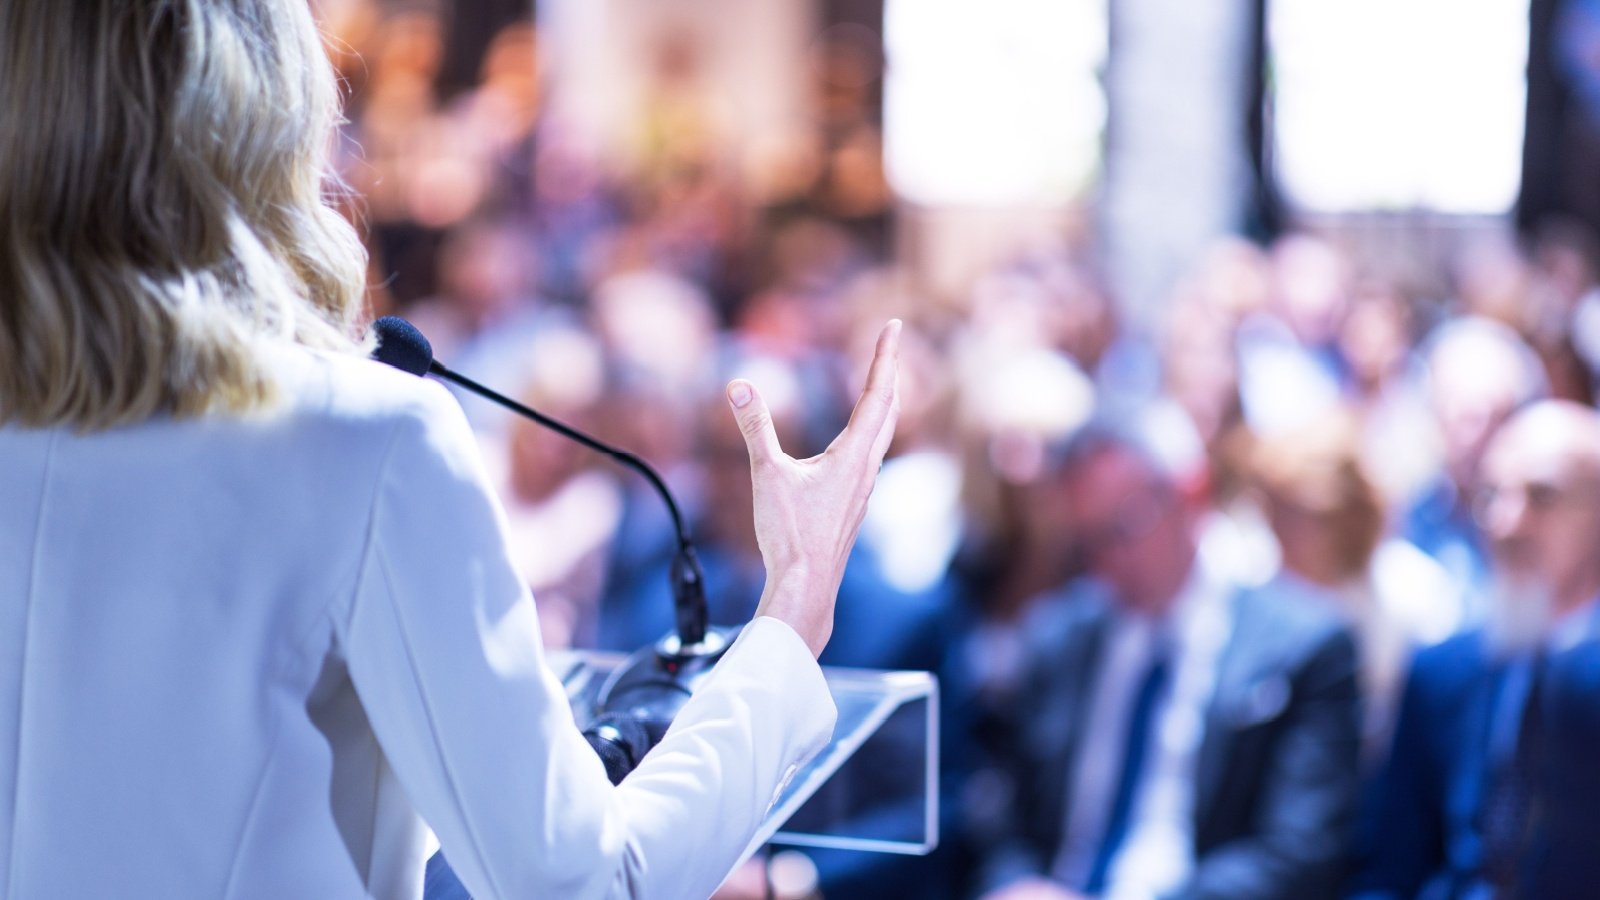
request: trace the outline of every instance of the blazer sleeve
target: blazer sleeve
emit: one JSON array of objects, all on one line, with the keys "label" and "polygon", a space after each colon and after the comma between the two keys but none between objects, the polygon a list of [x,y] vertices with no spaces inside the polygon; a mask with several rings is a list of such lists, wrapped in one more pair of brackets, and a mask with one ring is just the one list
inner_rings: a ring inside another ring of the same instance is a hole
[{"label": "blazer sleeve", "polygon": [[818,666],[799,637],[785,624],[766,617],[751,623],[658,745],[620,786],[613,787],[576,726],[562,686],[545,664],[534,605],[506,552],[502,513],[488,488],[466,420],[449,395],[432,384],[395,427],[374,491],[369,534],[356,589],[348,607],[336,612],[335,627],[351,678],[380,746],[417,812],[431,825],[459,878],[475,897],[684,897],[709,895],[738,861],[784,778],[826,742],[836,712]]},{"label": "blazer sleeve", "polygon": [[1266,767],[1250,834],[1215,848],[1200,859],[1192,880],[1178,896],[1195,900],[1246,900],[1250,898],[1330,898],[1340,896],[1346,871],[1358,778],[1360,714],[1355,651],[1350,636],[1342,629],[1328,629],[1291,673],[1291,700]]}]

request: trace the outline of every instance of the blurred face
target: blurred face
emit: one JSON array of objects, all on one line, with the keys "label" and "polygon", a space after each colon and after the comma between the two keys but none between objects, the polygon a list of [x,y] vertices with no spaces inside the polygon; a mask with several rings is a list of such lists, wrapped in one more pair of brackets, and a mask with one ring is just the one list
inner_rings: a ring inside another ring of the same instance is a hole
[{"label": "blurred face", "polygon": [[1523,378],[1515,358],[1510,352],[1493,345],[1461,343],[1438,350],[1430,362],[1431,404],[1436,417],[1448,472],[1457,483],[1464,486],[1472,484],[1488,441],[1517,405],[1515,386]]},{"label": "blurred face", "polygon": [[1286,239],[1273,252],[1280,315],[1300,339],[1309,345],[1323,345],[1335,338],[1347,304],[1345,259],[1333,246],[1318,240],[1302,236]]},{"label": "blurred face", "polygon": [[1548,597],[1556,614],[1591,599],[1600,588],[1600,447],[1595,446],[1597,428],[1592,411],[1560,408],[1560,404],[1544,404],[1511,420],[1492,442],[1485,457],[1473,511],[1490,542],[1499,580],[1506,586],[1507,602],[1515,602],[1519,590]]},{"label": "blurred face", "polygon": [[1098,451],[1077,465],[1066,481],[1066,498],[1075,523],[1075,534],[1089,570],[1106,582],[1127,609],[1150,615],[1162,615],[1185,582],[1194,559],[1193,516],[1180,492],[1131,452],[1119,447]]},{"label": "blurred face", "polygon": [[1280,546],[1283,566],[1316,584],[1337,585],[1344,573],[1338,571],[1335,560],[1337,548],[1331,531],[1333,524],[1328,517],[1308,509],[1288,498],[1269,494],[1267,505],[1269,523]]},{"label": "blurred face", "polygon": [[1164,388],[1184,409],[1209,445],[1230,421],[1238,395],[1238,380],[1234,356],[1232,331],[1225,320],[1209,313],[1195,303],[1179,303],[1172,310],[1172,323],[1163,347]]},{"label": "blurred face", "polygon": [[[509,475],[510,485],[516,497],[524,502],[535,503],[546,499],[593,460],[589,450],[528,420],[516,418],[510,426],[509,457]],[[573,410],[557,410],[553,413],[557,418],[580,427],[587,427],[587,423]]]},{"label": "blurred face", "polygon": [[1410,349],[1403,301],[1378,287],[1373,287],[1354,302],[1344,323],[1340,336],[1340,348],[1360,383],[1369,388],[1379,387],[1399,366]]},{"label": "blurred face", "polygon": [[524,261],[527,253],[509,230],[487,227],[469,231],[458,238],[458,243],[448,248],[441,260],[441,282],[450,301],[475,322],[494,314],[525,293],[527,272]]}]

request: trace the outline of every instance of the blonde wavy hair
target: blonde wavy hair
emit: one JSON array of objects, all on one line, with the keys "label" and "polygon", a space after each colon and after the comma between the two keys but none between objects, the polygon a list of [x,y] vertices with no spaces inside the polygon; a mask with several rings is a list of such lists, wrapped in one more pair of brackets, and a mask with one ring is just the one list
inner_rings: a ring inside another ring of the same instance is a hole
[{"label": "blonde wavy hair", "polygon": [[1387,512],[1383,500],[1362,456],[1360,422],[1348,411],[1323,414],[1316,422],[1261,440],[1254,446],[1251,459],[1254,482],[1270,506],[1278,505],[1311,518],[1322,539],[1320,572],[1304,571],[1298,573],[1328,586],[1363,575],[1383,537]]},{"label": "blonde wavy hair", "polygon": [[331,207],[329,149],[340,111],[336,82],[306,0],[74,0],[70,4],[0,0],[0,214],[0,422],[100,429],[163,413],[179,416],[262,407],[276,394],[259,347],[274,338],[336,351],[357,351],[366,257],[353,228]]}]

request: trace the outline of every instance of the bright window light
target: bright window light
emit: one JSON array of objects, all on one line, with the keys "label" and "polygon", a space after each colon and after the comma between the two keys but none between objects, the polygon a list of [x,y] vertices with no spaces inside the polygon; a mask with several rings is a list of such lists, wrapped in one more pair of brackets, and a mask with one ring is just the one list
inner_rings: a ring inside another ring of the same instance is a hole
[{"label": "bright window light", "polygon": [[1319,211],[1422,209],[1453,213],[1502,214],[1511,208],[1519,191],[1526,89],[1529,0],[1271,0],[1268,30],[1274,91],[1277,170],[1288,199],[1299,207]]},{"label": "bright window light", "polygon": [[927,205],[1062,205],[1080,196],[1097,171],[1106,112],[1105,96],[1099,78],[1107,47],[1106,0],[888,0],[884,19],[888,70],[885,88],[885,153],[890,183],[903,198]]}]

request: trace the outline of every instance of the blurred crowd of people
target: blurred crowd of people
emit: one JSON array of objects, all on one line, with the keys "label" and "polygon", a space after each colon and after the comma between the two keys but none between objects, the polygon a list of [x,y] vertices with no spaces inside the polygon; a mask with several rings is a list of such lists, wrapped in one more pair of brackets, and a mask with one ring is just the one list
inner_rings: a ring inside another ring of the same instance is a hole
[{"label": "blurred crowd of people", "polygon": [[[961,298],[921,298],[890,258],[891,206],[863,57],[848,41],[818,55],[815,146],[756,187],[727,160],[693,96],[694,45],[668,41],[654,65],[657,92],[628,162],[598,162],[542,116],[535,29],[516,22],[492,39],[476,86],[447,98],[436,89],[445,33],[438,15],[347,3],[329,24],[352,95],[344,156],[370,242],[374,309],[411,317],[448,365],[651,460],[685,504],[705,569],[714,623],[746,621],[762,591],[743,444],[720,390],[736,374],[762,385],[787,452],[804,457],[843,425],[876,329],[892,314],[906,318],[900,427],[844,582],[824,664],[934,670],[944,685],[943,847],[929,859],[815,853],[825,896],[1333,897],[1360,890],[1371,896],[1579,896],[1572,885],[1600,883],[1600,776],[1577,762],[1600,751],[1600,704],[1578,688],[1600,685],[1600,428],[1592,411],[1600,365],[1600,256],[1592,234],[1558,224],[1527,245],[1487,238],[1465,248],[1449,271],[1414,281],[1380,270],[1328,237],[1297,231],[1266,245],[1226,239],[1193,263],[1154,332],[1128,328],[1088,246],[1029,252],[989,271]],[[535,594],[547,645],[633,651],[670,629],[671,520],[644,483],[558,437],[463,397],[506,506],[518,560]]]}]

